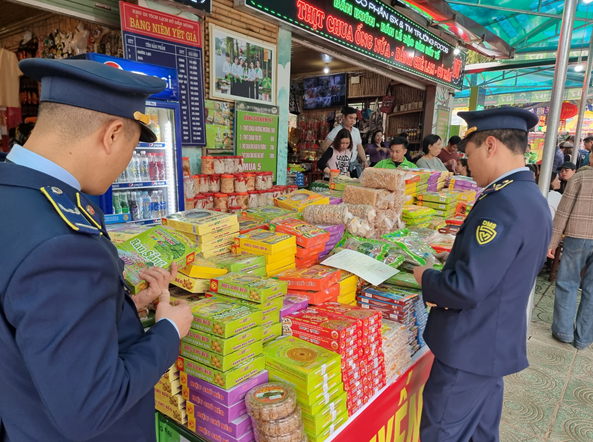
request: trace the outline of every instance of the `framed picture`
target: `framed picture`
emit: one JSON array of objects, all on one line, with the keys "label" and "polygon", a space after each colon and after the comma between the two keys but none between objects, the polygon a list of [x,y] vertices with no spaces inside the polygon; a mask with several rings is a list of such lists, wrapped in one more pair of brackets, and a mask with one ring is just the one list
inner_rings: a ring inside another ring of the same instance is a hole
[{"label": "framed picture", "polygon": [[238,100],[258,103],[275,104],[276,98],[275,90],[276,84],[276,47],[267,43],[239,34],[210,23],[210,97],[226,100]]}]

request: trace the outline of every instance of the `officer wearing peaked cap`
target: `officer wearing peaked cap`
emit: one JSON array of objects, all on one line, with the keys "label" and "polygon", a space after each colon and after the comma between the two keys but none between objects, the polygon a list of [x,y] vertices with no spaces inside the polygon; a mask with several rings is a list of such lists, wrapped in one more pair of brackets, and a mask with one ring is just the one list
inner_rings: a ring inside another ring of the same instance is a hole
[{"label": "officer wearing peaked cap", "polygon": [[421,285],[425,302],[432,305],[424,337],[435,358],[431,373],[424,391],[424,405],[420,435],[422,442],[498,442],[503,399],[503,376],[521,371],[528,366],[526,354],[526,312],[531,290],[546,257],[546,248],[552,235],[552,222],[547,202],[540,192],[529,169],[523,167],[529,129],[536,125],[538,118],[524,109],[506,108],[484,111],[459,113],[469,126],[462,147],[467,155],[468,165],[477,184],[485,189],[459,231],[442,271],[421,267],[415,269],[415,277]]},{"label": "officer wearing peaked cap", "polygon": [[[156,141],[143,112],[146,98],[163,90],[166,84],[160,79],[129,73],[93,61],[28,59],[20,62],[19,68],[28,76],[41,81],[40,108],[36,127],[24,146],[15,145],[4,163],[0,163],[0,199],[2,203],[0,222],[0,368],[0,440],[14,442],[42,441],[47,442],[69,441],[134,442],[155,440],[153,388],[161,376],[176,360],[180,338],[187,334],[192,319],[191,310],[186,303],[169,304],[168,286],[173,274],[159,268],[149,270],[143,275],[150,287],[131,298],[123,277],[124,266],[109,238],[100,209],[87,200],[84,194],[101,195],[127,166],[139,141]],[[160,296],[156,325],[144,332],[137,312]]]}]

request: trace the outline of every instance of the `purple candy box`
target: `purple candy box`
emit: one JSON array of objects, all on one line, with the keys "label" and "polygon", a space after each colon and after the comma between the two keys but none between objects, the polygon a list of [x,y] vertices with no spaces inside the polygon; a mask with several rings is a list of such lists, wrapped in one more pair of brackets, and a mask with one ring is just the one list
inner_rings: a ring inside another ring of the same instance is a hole
[{"label": "purple candy box", "polygon": [[281,319],[288,315],[297,311],[303,310],[308,307],[308,298],[302,296],[290,295],[286,295],[284,298],[284,304],[280,312]]}]

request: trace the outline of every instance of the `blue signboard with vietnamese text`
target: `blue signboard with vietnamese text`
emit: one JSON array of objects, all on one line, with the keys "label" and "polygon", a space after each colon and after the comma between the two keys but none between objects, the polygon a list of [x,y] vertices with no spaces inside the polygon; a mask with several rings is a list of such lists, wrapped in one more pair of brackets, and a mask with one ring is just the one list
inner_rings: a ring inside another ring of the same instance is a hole
[{"label": "blue signboard with vietnamese text", "polygon": [[130,60],[178,69],[179,94],[182,146],[206,146],[205,118],[202,39],[200,23],[120,1],[124,57]]}]

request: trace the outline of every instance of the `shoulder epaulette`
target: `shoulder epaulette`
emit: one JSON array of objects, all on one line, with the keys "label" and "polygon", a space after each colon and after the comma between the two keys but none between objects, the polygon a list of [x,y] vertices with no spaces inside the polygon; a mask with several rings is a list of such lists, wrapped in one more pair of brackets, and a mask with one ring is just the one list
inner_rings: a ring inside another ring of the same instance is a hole
[{"label": "shoulder epaulette", "polygon": [[71,229],[77,232],[93,235],[101,235],[100,230],[89,222],[81,212],[73,201],[58,187],[47,186],[40,189],[62,219]]}]

